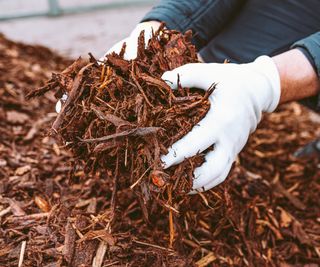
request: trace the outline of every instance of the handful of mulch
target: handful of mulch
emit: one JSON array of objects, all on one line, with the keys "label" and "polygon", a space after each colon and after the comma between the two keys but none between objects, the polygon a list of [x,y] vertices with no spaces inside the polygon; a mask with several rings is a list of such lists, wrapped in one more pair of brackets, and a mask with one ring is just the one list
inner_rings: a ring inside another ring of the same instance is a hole
[{"label": "handful of mulch", "polygon": [[[196,89],[180,88],[173,90],[161,79],[161,75],[167,71],[188,63],[197,62],[196,48],[191,44],[191,31],[184,35],[176,31],[166,30],[163,25],[153,36],[146,47],[144,40],[144,32],[139,36],[137,58],[129,61],[124,59],[125,43],[119,55],[114,53],[107,56],[105,62],[97,61],[92,55],[89,63],[81,59],[76,61],[62,73],[53,75],[51,80],[43,87],[33,92],[30,96],[35,96],[54,89],[58,98],[65,92],[69,96],[61,111],[53,124],[52,129],[72,151],[80,164],[85,167],[85,172],[104,172],[106,179],[114,179],[115,186],[128,187],[136,191],[142,203],[146,203],[152,198],[157,199],[164,206],[170,205],[175,197],[184,195],[192,189],[193,170],[203,162],[203,158],[200,154],[166,170],[163,169],[160,155],[166,154],[169,147],[175,142],[184,136],[197,123],[203,118],[210,106],[208,98],[213,89],[205,93]],[[146,208],[144,214],[147,218]]]}]

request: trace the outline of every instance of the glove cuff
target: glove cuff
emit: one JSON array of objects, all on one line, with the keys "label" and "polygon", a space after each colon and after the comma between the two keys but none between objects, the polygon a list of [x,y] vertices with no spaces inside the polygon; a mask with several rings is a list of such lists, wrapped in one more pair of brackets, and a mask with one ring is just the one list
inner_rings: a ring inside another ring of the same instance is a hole
[{"label": "glove cuff", "polygon": [[255,67],[255,70],[265,77],[268,84],[268,86],[270,93],[268,97],[269,100],[263,108],[263,111],[271,113],[272,112],[276,109],[279,103],[280,99],[281,90],[280,83],[280,78],[278,70],[272,58],[264,55],[259,57],[252,63]]}]

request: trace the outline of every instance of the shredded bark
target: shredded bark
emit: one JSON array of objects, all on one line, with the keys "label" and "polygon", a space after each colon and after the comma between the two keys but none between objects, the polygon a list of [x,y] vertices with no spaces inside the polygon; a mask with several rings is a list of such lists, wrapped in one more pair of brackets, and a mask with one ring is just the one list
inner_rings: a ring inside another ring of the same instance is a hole
[{"label": "shredded bark", "polygon": [[[53,132],[57,134],[72,152],[77,161],[77,166],[84,169],[86,174],[105,173],[105,179],[111,179],[115,176],[116,184],[120,181],[135,192],[140,199],[147,223],[153,200],[167,208],[180,201],[182,196],[189,192],[192,188],[193,170],[203,162],[200,154],[168,170],[164,170],[160,158],[160,154],[166,154],[170,146],[188,132],[204,117],[210,106],[208,96],[214,91],[214,85],[205,92],[196,89],[180,88],[174,91],[161,79],[161,75],[167,71],[187,63],[198,62],[195,47],[190,43],[191,36],[190,31],[183,36],[180,32],[165,30],[163,24],[146,46],[143,31],[138,40],[138,58],[129,61],[114,53],[108,56],[104,62],[99,62],[91,55],[91,62],[83,66],[84,61],[80,59],[76,61],[66,70],[60,74],[54,74],[48,84],[30,94],[30,97],[38,96],[53,89],[68,94],[68,98],[52,127]],[[171,236],[173,243],[173,222],[170,218]],[[113,190],[118,190],[116,185]]]},{"label": "shredded bark", "polygon": [[[61,266],[318,266],[320,262],[320,235],[319,214],[320,180],[319,159],[313,158],[305,160],[293,158],[293,152],[319,135],[319,117],[296,103],[280,107],[276,113],[266,116],[239,157],[226,182],[205,193],[187,197],[181,196],[181,202],[166,202],[170,190],[163,191],[163,197],[149,199],[151,205],[145,208],[144,199],[152,184],[156,189],[163,184],[161,180],[151,181],[163,170],[145,169],[145,174],[121,177],[122,169],[111,166],[106,170],[87,171],[81,165],[73,163],[74,157],[65,146],[58,145],[55,139],[47,135],[56,117],[54,112],[55,99],[52,92],[64,87],[72,88],[77,74],[88,62],[74,64],[71,79],[60,80],[45,96],[26,101],[25,97],[35,86],[42,87],[52,71],[60,72],[72,62],[62,58],[43,47],[35,47],[12,42],[0,35],[0,248],[0,266]],[[107,100],[99,97],[88,108],[88,114],[102,125],[108,124],[117,133],[144,127],[159,127],[159,124],[147,125],[142,121],[129,120],[126,114],[115,113],[120,107],[110,105]],[[152,105],[157,106],[148,93],[147,84],[164,90],[161,95],[171,95],[172,105],[186,101],[193,103],[203,98],[192,94],[177,96],[163,86],[156,75],[151,75],[153,80],[142,75],[136,78]],[[97,154],[123,145],[127,138],[143,140],[144,136],[127,136],[101,142],[85,143],[75,138],[76,143],[95,148]],[[134,105],[141,115],[150,109],[142,94]],[[174,239],[170,249],[170,236],[169,215],[171,213],[174,227]],[[143,186],[138,182],[131,190],[127,179],[137,182],[142,175]],[[97,135],[79,136],[84,139],[107,136],[103,131]],[[172,180],[170,171],[164,177],[164,182]],[[165,127],[161,128],[151,135],[163,134]],[[92,68],[96,71],[99,67],[93,62]],[[172,192],[172,198],[180,198]],[[154,151],[147,157],[153,157]],[[118,163],[124,158],[118,157]],[[132,80],[132,87],[137,88]],[[150,144],[155,141],[150,137]]]}]

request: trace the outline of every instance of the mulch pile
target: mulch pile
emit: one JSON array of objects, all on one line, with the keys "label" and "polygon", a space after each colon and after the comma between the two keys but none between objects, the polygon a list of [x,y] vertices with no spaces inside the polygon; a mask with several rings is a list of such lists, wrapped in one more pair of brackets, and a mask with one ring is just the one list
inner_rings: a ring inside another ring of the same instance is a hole
[{"label": "mulch pile", "polygon": [[[85,101],[80,101],[84,111],[94,117],[93,130],[99,127],[100,131],[83,132],[77,146],[72,147],[72,153],[78,155],[75,159],[68,150],[48,134],[57,116],[54,112],[55,98],[51,91],[42,97],[27,101],[25,95],[37,87],[42,87],[53,71],[60,72],[72,62],[60,57],[43,47],[34,47],[12,42],[0,35],[0,266],[7,266],[46,266],[208,266],[316,266],[320,265],[320,172],[318,159],[299,160],[291,156],[293,152],[319,135],[319,122],[316,116],[296,103],[280,107],[277,113],[266,116],[242,153],[225,183],[203,194],[180,198],[181,202],[165,202],[166,198],[156,198],[154,194],[168,197],[167,190],[162,191],[163,181],[166,189],[175,170],[168,177],[162,174],[162,169],[154,169],[162,175],[149,175],[145,182],[153,196],[148,205],[148,219],[141,203],[140,191],[129,187],[139,177],[140,169],[128,182],[116,179],[113,173],[103,172],[100,168],[103,162],[102,152],[96,148],[100,143],[95,142],[85,143],[84,139],[96,139],[113,131],[119,133],[119,128],[103,117],[107,109],[101,111],[102,103],[110,100],[99,97],[103,102],[96,102],[92,112]],[[129,147],[128,139],[152,146],[154,139],[144,143],[138,133],[135,114],[148,108],[147,98],[152,106],[156,104],[148,92],[140,99],[144,104],[141,111],[133,109],[139,99],[130,96],[141,82],[144,91],[141,74],[148,74],[136,64],[138,79],[133,80],[125,102],[132,105],[131,114],[121,114],[122,120],[133,114],[130,124],[125,124],[121,130],[136,134],[124,138],[119,146],[126,148],[119,153],[131,163],[130,154],[135,147]],[[195,108],[205,112],[207,106],[204,96],[192,91],[185,95],[175,95],[159,90],[156,95],[161,98],[164,106],[174,105],[174,98],[185,101],[183,106],[189,106],[188,101],[202,103]],[[95,60],[91,58],[90,72],[96,74],[96,82],[108,75],[119,75],[119,71],[110,73],[110,68],[104,67],[104,75]],[[174,130],[168,137],[163,130],[158,132],[160,142],[166,142],[165,147],[175,140]],[[151,156],[143,161],[142,167],[150,166],[160,152],[152,151]],[[114,56],[108,63],[113,69],[121,59]],[[94,155],[93,160],[82,165],[78,163],[88,155]],[[147,78],[151,87],[165,89],[164,85],[156,83]],[[197,122],[184,119],[184,128]],[[171,248],[172,234],[170,220],[174,226],[174,241]],[[138,127],[150,127],[149,123],[141,123]],[[161,154],[166,148],[160,146]],[[152,77],[159,77],[160,71]],[[77,113],[79,120],[83,113]],[[175,94],[183,94],[181,89]],[[63,137],[73,138],[71,134]],[[62,84],[68,80],[59,80]],[[119,97],[115,89],[115,98]]]},{"label": "mulch pile", "polygon": [[172,204],[181,201],[176,197],[185,195],[191,190],[192,186],[194,168],[202,163],[202,156],[198,155],[168,170],[164,170],[161,161],[160,156],[168,153],[167,148],[192,129],[192,127],[202,119],[209,109],[210,105],[208,98],[214,89],[214,84],[206,93],[200,90],[180,88],[174,91],[160,78],[163,73],[185,64],[197,62],[197,56],[195,48],[191,43],[191,31],[183,35],[178,32],[163,29],[163,24],[149,42],[146,49],[143,31],[138,40],[138,55],[136,59],[130,61],[123,59],[125,44],[119,55],[115,53],[108,55],[104,62],[95,60],[92,55],[89,65],[80,58],[60,74],[54,74],[48,84],[30,93],[30,97],[39,96],[51,90],[55,91],[58,97],[67,94],[68,98],[61,111],[52,126],[52,132],[58,134],[77,160],[80,167],[84,167],[86,173],[102,172],[106,179],[114,179],[114,197],[118,187],[122,188],[129,187],[135,192],[140,200],[146,223],[149,222],[152,199],[157,200],[159,204],[172,210]]}]

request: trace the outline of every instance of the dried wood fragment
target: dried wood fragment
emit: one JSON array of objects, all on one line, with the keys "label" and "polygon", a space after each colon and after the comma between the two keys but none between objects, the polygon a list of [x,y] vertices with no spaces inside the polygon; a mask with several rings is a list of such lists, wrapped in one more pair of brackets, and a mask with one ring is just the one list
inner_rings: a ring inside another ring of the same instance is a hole
[{"label": "dried wood fragment", "polygon": [[200,267],[204,267],[209,265],[209,264],[213,262],[217,259],[213,252],[210,253],[206,255],[206,256],[202,258],[198,261],[196,262],[196,266]]},{"label": "dried wood fragment", "polygon": [[102,266],[104,257],[107,250],[108,245],[107,244],[105,241],[101,241],[97,250],[95,257],[94,256],[92,267],[100,267]]},{"label": "dried wood fragment", "polygon": [[24,240],[23,242],[22,240],[21,247],[19,258],[18,267],[22,267],[23,266],[23,262],[26,248],[27,241]]},{"label": "dried wood fragment", "polygon": [[63,249],[63,254],[65,259],[69,264],[72,262],[75,250],[76,232],[72,226],[72,224],[69,219],[65,229],[65,239]]}]

